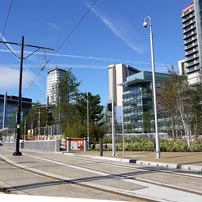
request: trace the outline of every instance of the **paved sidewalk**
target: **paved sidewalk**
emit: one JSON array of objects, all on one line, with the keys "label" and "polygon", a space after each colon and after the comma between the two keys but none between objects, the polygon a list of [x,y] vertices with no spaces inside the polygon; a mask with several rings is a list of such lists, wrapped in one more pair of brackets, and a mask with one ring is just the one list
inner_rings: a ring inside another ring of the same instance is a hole
[{"label": "paved sidewalk", "polygon": [[[38,202],[71,202],[121,202],[121,201],[115,201],[91,199],[81,199],[73,198],[57,197],[39,196],[28,195],[24,195],[4,194],[4,195],[0,193],[0,196],[1,202],[9,202],[13,201],[18,202],[22,202],[26,201],[33,202],[39,201]],[[123,200],[122,202],[125,202]]]},{"label": "paved sidewalk", "polygon": [[99,159],[103,159],[112,161],[116,161],[130,163],[135,163],[138,165],[155,166],[159,166],[170,168],[186,170],[200,172],[202,172],[202,152],[161,152],[161,158],[159,159],[156,158],[156,153],[154,152],[145,152],[125,151],[123,154],[123,151],[116,151],[116,156],[112,156],[112,152],[110,151],[105,151],[103,152],[103,156],[100,156],[100,152],[98,151],[72,151],[68,153],[64,151],[62,152],[63,151],[60,152],[66,155],[78,155],[85,156],[89,158]]},{"label": "paved sidewalk", "polygon": [[110,151],[105,151],[103,152],[103,156],[100,156],[100,152],[98,151],[89,151],[85,152],[81,151],[73,151],[69,153],[64,152],[64,154],[84,155],[93,158],[98,158],[96,159],[102,158],[102,159],[126,162],[135,163],[139,165],[161,166],[164,167],[180,169],[193,171],[202,172],[202,152],[161,152],[161,158],[159,159],[156,158],[156,153],[154,152],[145,152],[125,151],[124,153],[121,151],[117,151],[115,157],[112,156],[112,152]]}]

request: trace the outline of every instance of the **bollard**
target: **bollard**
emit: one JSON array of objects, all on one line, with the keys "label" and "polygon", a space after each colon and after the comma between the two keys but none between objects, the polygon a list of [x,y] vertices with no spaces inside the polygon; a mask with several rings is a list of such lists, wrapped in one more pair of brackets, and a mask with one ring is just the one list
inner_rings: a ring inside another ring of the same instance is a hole
[{"label": "bollard", "polygon": [[103,145],[102,138],[99,138],[99,142],[100,152],[100,156],[103,156]]},{"label": "bollard", "polygon": [[55,140],[55,152],[60,151],[61,140]]},{"label": "bollard", "polygon": [[66,141],[66,151],[69,152],[71,151],[71,138],[67,138]]},{"label": "bollard", "polygon": [[24,141],[21,141],[20,139],[20,148],[23,149],[24,149]]},{"label": "bollard", "polygon": [[83,149],[84,147],[84,151],[85,153],[88,149],[88,142],[86,137],[84,137],[84,145]]}]

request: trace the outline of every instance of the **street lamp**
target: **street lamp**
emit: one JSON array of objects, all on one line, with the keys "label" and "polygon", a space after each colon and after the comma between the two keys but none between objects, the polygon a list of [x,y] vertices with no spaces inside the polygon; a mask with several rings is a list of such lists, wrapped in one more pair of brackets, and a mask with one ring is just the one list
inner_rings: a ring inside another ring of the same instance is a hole
[{"label": "street lamp", "polygon": [[116,101],[115,103],[115,100],[116,82],[115,78],[116,78],[115,72],[116,74],[115,69],[116,71],[115,66],[116,65],[113,65],[112,70],[112,156],[116,156],[116,140],[115,136],[116,134],[115,119]]},{"label": "street lamp", "polygon": [[143,25],[146,29],[148,25],[147,21],[149,22],[150,32],[150,38],[151,54],[152,70],[152,75],[153,91],[153,97],[154,107],[155,123],[155,132],[156,136],[155,134],[156,157],[158,160],[160,157],[160,145],[158,131],[158,127],[157,110],[157,105],[156,92],[155,75],[155,71],[154,56],[153,39],[152,28],[152,24],[151,17],[149,16],[145,17],[144,20]]},{"label": "street lamp", "polygon": [[88,147],[87,148],[89,151],[90,147],[90,137],[89,124],[89,93],[87,92],[86,96],[87,94],[86,98],[87,96],[87,141]]}]

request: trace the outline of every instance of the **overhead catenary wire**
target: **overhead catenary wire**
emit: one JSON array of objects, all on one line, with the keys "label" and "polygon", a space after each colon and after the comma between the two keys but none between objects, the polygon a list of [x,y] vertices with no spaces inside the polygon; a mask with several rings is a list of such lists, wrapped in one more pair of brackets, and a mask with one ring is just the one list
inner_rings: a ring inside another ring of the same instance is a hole
[{"label": "overhead catenary wire", "polygon": [[2,35],[0,32],[0,36],[2,40],[3,41],[0,41],[1,42],[5,42],[3,44],[15,57],[19,59],[19,57],[9,45],[7,45],[7,41],[6,40]]},{"label": "overhead catenary wire", "polygon": [[53,56],[54,58],[55,53],[56,55],[62,47],[71,36],[73,33],[79,26],[85,18],[89,13],[93,7],[94,7],[98,0],[95,0],[84,14],[73,28],[66,37],[55,51],[54,55],[50,58],[52,59]]},{"label": "overhead catenary wire", "polygon": [[[0,43],[7,44],[9,44],[21,46],[21,56],[19,57],[20,61],[20,75],[19,79],[20,77],[19,82],[20,80],[19,85],[19,102],[21,102],[21,98],[20,97],[22,94],[22,88],[21,90],[22,83],[22,79],[23,65],[23,61],[33,54],[40,49],[42,49],[53,50],[53,49],[40,46],[32,45],[28,44],[24,44],[24,36],[22,36],[22,42],[20,43],[4,41],[0,41]],[[25,46],[35,48],[37,49],[31,53],[26,57],[24,57],[24,48]],[[16,151],[17,149],[17,142],[16,144]],[[18,109],[18,111],[21,111],[21,109]],[[20,106],[20,105],[21,104],[17,105]],[[19,151],[19,148],[18,149]]]},{"label": "overhead catenary wire", "polygon": [[41,71],[39,71],[35,78],[33,80],[30,84],[26,89],[24,93],[26,93],[28,89],[32,86],[37,79],[41,73]]},{"label": "overhead catenary wire", "polygon": [[4,36],[7,24],[9,16],[10,16],[11,8],[12,8],[13,0],[10,1],[10,2],[8,11],[6,19],[4,25],[2,33],[2,36]]},{"label": "overhead catenary wire", "polygon": [[[4,37],[5,32],[7,25],[8,20],[10,15],[13,2],[13,0],[10,0],[10,2],[6,18],[2,32],[1,34],[0,32],[1,39],[4,41],[6,41]],[[4,46],[11,52],[12,52],[13,55],[19,59],[18,55],[17,55],[11,47],[5,43],[4,42]]]},{"label": "overhead catenary wire", "polygon": [[95,0],[88,8],[87,10],[82,16],[76,24],[72,29],[67,35],[65,38],[58,47],[59,48],[56,48],[54,53],[53,54],[48,60],[46,57],[46,51],[45,54],[45,61],[44,66],[43,64],[40,70],[34,79],[31,83],[26,90],[28,90],[37,79],[40,75],[41,73],[46,67],[49,63],[56,55],[63,46],[72,35],[74,32],[79,26],[82,22],[87,16],[92,9],[94,7],[98,0]]},{"label": "overhead catenary wire", "polygon": [[95,5],[96,4],[98,0],[96,0],[88,7],[87,11],[84,14],[79,20],[69,33],[67,35],[65,38],[58,47],[57,50],[56,48],[54,54],[49,58],[51,59],[48,59],[44,65],[45,68],[46,66],[50,61],[51,60],[52,60],[59,51],[70,37],[71,37],[74,32],[79,26],[89,13]]}]

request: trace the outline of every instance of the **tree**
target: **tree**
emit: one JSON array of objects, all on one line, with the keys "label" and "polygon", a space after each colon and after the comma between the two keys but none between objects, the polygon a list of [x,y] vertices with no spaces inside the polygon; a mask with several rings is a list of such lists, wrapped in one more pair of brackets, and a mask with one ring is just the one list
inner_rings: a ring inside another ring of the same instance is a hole
[{"label": "tree", "polygon": [[190,146],[190,139],[191,135],[195,134],[197,127],[198,129],[200,124],[201,125],[198,120],[199,120],[199,115],[201,119],[201,114],[198,113],[199,109],[201,111],[200,99],[200,95],[198,91],[197,90],[196,86],[191,86],[188,82],[186,77],[184,76],[178,76],[175,72],[171,73],[170,77],[171,78],[166,81],[164,86],[162,89],[161,98],[162,110],[164,114],[164,117],[170,120],[170,123],[172,130],[179,130],[183,131],[185,135],[188,139],[188,143]]},{"label": "tree", "polygon": [[[100,137],[104,136],[105,130],[103,118],[104,116],[103,112],[104,106],[103,106],[99,103],[101,103],[100,97],[99,95],[95,95],[95,96],[90,93],[81,93],[78,98],[77,100],[76,107],[78,111],[79,115],[80,122],[86,129],[86,133],[87,131],[87,121],[89,121],[90,131],[90,139],[93,140],[98,141]],[[89,120],[87,120],[87,113],[89,113]],[[88,105],[88,109],[87,107]]]},{"label": "tree", "polygon": [[60,103],[64,103],[68,105],[73,102],[76,101],[79,91],[78,87],[80,86],[81,82],[78,82],[76,77],[75,76],[72,72],[71,68],[70,68],[64,72],[59,79],[58,86],[58,98]]},{"label": "tree", "polygon": [[[101,102],[100,97],[99,95],[95,95],[95,96],[90,93],[82,93],[78,96],[76,106],[77,110],[78,109],[80,117],[81,120],[86,121],[87,115],[87,111],[89,111],[89,121],[92,123],[98,123],[102,120],[104,115],[102,114],[104,106],[100,105]],[[87,101],[88,103],[89,110],[87,110]]]},{"label": "tree", "polygon": [[60,123],[62,130],[65,134],[66,135],[68,135],[67,130],[78,118],[77,115],[78,115],[77,110],[74,105],[76,101],[79,94],[79,91],[78,86],[79,88],[81,82],[78,82],[76,76],[72,73],[71,68],[70,68],[63,73],[59,79],[59,81],[57,85],[57,92],[58,98],[57,105],[55,108],[53,114],[56,121],[57,119]]},{"label": "tree", "polygon": [[24,117],[23,121],[22,126],[25,125],[25,121],[26,123],[27,129],[31,129],[32,130],[34,135],[35,135],[34,131],[38,126],[38,109],[40,105],[40,103],[38,102],[34,104],[33,104],[30,110],[29,111],[28,115],[25,117]]},{"label": "tree", "polygon": [[[23,126],[27,129],[34,131],[35,129],[35,135],[39,134],[38,128],[40,127],[40,128],[44,127],[43,128],[49,125],[52,125],[54,120],[53,121],[52,113],[49,108],[48,109],[46,105],[43,105],[38,102],[34,104],[33,104],[27,115],[23,117],[22,126],[23,129]],[[44,133],[45,132],[41,133],[44,134]]]},{"label": "tree", "polygon": [[90,136],[91,137],[91,141],[96,142],[98,142],[100,138],[104,138],[102,137],[106,134],[107,128],[105,124],[101,124],[95,123],[93,124],[91,124],[91,129],[90,127],[91,131]]},{"label": "tree", "polygon": [[192,133],[195,137],[198,134],[202,134],[202,126],[201,122],[202,118],[202,75],[200,71],[199,76],[199,82],[197,83],[193,86],[191,86],[192,90],[192,94],[191,95],[193,102],[193,103],[195,107],[191,110],[193,110],[194,115],[191,120],[191,127]]}]

